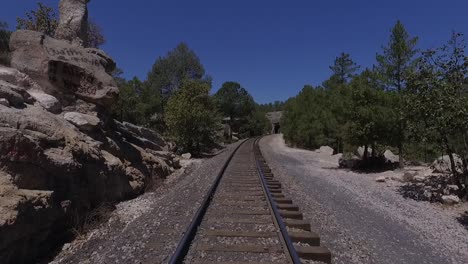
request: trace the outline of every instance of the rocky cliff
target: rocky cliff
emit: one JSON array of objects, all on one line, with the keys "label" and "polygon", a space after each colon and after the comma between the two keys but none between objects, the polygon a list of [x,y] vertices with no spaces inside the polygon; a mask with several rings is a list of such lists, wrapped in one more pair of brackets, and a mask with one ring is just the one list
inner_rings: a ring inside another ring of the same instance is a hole
[{"label": "rocky cliff", "polygon": [[178,166],[176,157],[170,151],[168,144],[154,131],[127,123],[121,123],[111,119],[108,110],[118,97],[118,90],[110,74],[116,65],[112,59],[101,50],[84,48],[70,42],[75,37],[69,31],[64,40],[52,38],[34,31],[18,31],[12,34],[10,45],[12,52],[12,68],[0,66],[0,263],[25,263],[48,251],[73,222],[69,219],[80,217],[101,204],[132,198],[144,192],[145,188],[157,179],[164,178]]}]

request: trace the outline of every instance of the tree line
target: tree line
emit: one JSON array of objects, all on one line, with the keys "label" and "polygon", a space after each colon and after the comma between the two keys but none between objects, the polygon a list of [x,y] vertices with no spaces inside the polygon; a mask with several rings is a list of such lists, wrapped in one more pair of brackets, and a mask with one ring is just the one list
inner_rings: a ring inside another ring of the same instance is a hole
[{"label": "tree line", "polygon": [[306,84],[298,95],[286,101],[282,127],[285,138],[290,144],[300,147],[314,149],[324,145],[332,146],[339,153],[353,153],[357,146],[364,146],[364,159],[375,157],[382,154],[385,149],[390,149],[400,155],[400,166],[404,166],[404,161],[430,161],[443,154],[448,155],[456,183],[461,187],[468,185],[468,78],[467,73],[468,59],[465,53],[465,42],[461,33],[454,32],[446,44],[438,48],[421,51],[417,48],[418,38],[410,36],[402,23],[398,21],[391,30],[389,41],[377,55],[375,64],[370,67],[363,69],[354,62],[349,54],[341,53],[330,67],[333,75],[316,88]]}]

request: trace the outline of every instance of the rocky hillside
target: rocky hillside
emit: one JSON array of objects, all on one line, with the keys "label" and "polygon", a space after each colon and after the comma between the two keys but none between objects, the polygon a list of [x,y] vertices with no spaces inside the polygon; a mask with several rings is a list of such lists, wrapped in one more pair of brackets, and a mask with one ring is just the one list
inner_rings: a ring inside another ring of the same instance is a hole
[{"label": "rocky hillside", "polygon": [[126,123],[120,123],[111,119],[108,111],[117,98],[119,90],[110,74],[115,68],[115,62],[101,50],[84,48],[80,39],[82,27],[86,26],[86,1],[70,1],[62,0],[60,8],[61,13],[60,30],[55,39],[38,32],[24,30],[13,33],[10,44],[12,55],[11,68],[0,66],[0,263],[25,263],[48,251],[73,223],[72,219],[83,217],[86,213],[102,204],[132,198],[142,193],[149,184],[168,175],[178,166],[177,158],[171,153],[168,144],[154,131]]}]

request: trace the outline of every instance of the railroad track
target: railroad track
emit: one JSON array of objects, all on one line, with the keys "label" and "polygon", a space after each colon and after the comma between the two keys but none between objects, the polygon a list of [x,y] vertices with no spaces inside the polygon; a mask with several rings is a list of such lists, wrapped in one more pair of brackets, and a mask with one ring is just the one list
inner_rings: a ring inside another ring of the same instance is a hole
[{"label": "railroad track", "polygon": [[331,252],[325,247],[320,246],[320,239],[318,235],[311,231],[310,224],[304,220],[302,214],[292,200],[285,197],[281,189],[281,183],[275,179],[264,159],[258,146],[258,140],[250,139],[240,144],[226,162],[209,191],[178,246],[169,263],[229,263],[233,264],[256,263],[309,263],[309,261],[320,261],[331,264]]}]

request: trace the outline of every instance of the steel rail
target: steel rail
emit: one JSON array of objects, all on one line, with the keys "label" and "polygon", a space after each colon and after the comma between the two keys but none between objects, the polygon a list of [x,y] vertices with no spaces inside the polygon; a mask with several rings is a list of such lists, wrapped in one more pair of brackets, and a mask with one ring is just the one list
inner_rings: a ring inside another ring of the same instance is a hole
[{"label": "steel rail", "polygon": [[[276,202],[275,202],[267,185],[263,171],[260,165],[260,161],[257,159],[257,155],[255,155],[256,166],[263,186],[266,193],[275,217],[278,224],[279,228],[287,247],[290,256],[294,264],[300,264],[302,263],[298,254],[288,233],[285,225],[279,212],[278,211]],[[254,144],[254,152],[256,147],[258,147],[258,152],[261,156],[260,148],[259,150],[258,144],[259,140],[257,139]]]},{"label": "steel rail", "polygon": [[231,154],[216,177],[215,181],[209,190],[207,195],[192,220],[187,230],[182,238],[179,242],[175,252],[174,253],[168,263],[171,264],[181,264],[188,252],[192,242],[207,210],[211,202],[222,177],[225,171],[232,159],[235,154],[242,145],[249,140],[245,140],[239,144]]}]

